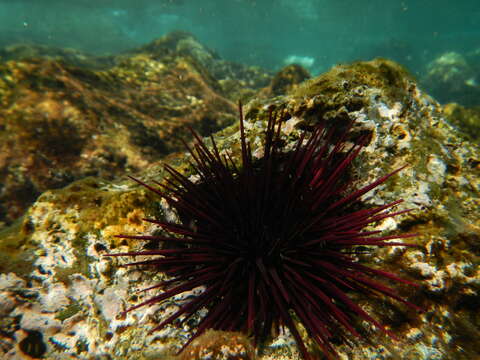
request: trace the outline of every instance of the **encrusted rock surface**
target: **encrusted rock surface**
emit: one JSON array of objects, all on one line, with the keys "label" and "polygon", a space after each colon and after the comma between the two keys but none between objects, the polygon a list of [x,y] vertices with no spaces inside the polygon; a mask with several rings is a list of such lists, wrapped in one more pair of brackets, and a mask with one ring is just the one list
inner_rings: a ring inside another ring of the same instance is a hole
[{"label": "encrusted rock surface", "polygon": [[[480,349],[477,339],[480,328],[480,245],[480,163],[478,146],[470,143],[446,121],[439,105],[421,90],[400,66],[384,59],[338,67],[295,88],[291,93],[268,100],[253,100],[245,106],[246,128],[254,152],[258,157],[269,106],[274,106],[288,117],[282,129],[286,150],[298,137],[300,130],[309,131],[316,122],[323,121],[340,126],[355,120],[352,137],[369,132],[372,138],[356,162],[353,175],[360,186],[406,164],[406,168],[363,199],[366,205],[377,205],[400,198],[405,200],[398,209],[410,208],[414,210],[403,216],[381,222],[377,227],[394,233],[419,232],[419,237],[409,240],[423,247],[406,249],[397,247],[363,255],[361,262],[394,272],[419,284],[418,288],[395,286],[400,294],[426,309],[425,313],[417,314],[390,300],[353,295],[354,299],[398,335],[399,341],[384,338],[373,330],[368,341],[336,345],[341,359],[473,359],[480,356]],[[79,180],[62,189],[43,192],[20,221],[0,233],[0,253],[2,257],[0,280],[1,356],[6,359],[26,359],[30,356],[52,359],[178,359],[173,354],[187,339],[191,328],[168,328],[150,335],[148,331],[196,290],[156,306],[139,309],[124,316],[118,313],[152,295],[135,291],[149,286],[163,276],[136,269],[117,267],[129,259],[101,257],[104,253],[139,249],[140,243],[114,238],[115,234],[149,234],[155,229],[140,220],[145,216],[162,218],[174,216],[164,202],[131,182],[102,180],[102,171],[97,171],[98,177]],[[254,359],[244,338],[234,334],[221,334],[230,340],[218,344],[208,337],[185,350],[205,356],[223,346],[233,359]],[[262,360],[299,359],[294,342],[287,331],[265,345],[256,358]],[[238,124],[217,133],[219,149],[238,157]],[[130,166],[129,172],[141,178],[161,181],[163,172],[158,162],[140,172],[144,166]],[[171,155],[167,160],[183,171],[188,169],[183,154]],[[150,149],[139,151],[138,163],[148,165]],[[134,97],[132,103],[151,100]],[[74,169],[76,162],[64,165]]]},{"label": "encrusted rock surface", "polygon": [[49,189],[59,188],[86,176],[98,176],[108,180],[128,172],[137,172],[166,155],[183,148],[180,138],[188,139],[192,136],[185,125],[189,125],[205,136],[234,122],[236,118],[236,101],[250,98],[257,89],[268,84],[271,76],[260,69],[222,60],[188,33],[173,32],[145,46],[117,56],[94,57],[71,49],[61,49],[30,45],[19,45],[0,50],[0,94],[0,228],[18,218],[39,194]]},{"label": "encrusted rock surface", "polygon": [[186,56],[174,49],[162,55],[157,52],[147,52],[147,48],[133,54],[120,56],[115,59],[115,65],[103,70],[98,70],[70,65],[63,60],[47,56],[22,60],[11,60],[0,64],[0,222],[10,223],[24,212],[34,199],[45,190],[61,187],[86,176],[98,176],[109,180],[126,172],[137,172],[166,155],[182,148],[181,138],[188,139],[191,135],[185,125],[190,125],[205,136],[235,121],[236,105],[226,98],[217,80],[213,78],[203,65],[190,56]]},{"label": "encrusted rock surface", "polygon": [[450,122],[458,127],[459,131],[461,131],[467,138],[476,143],[480,143],[480,106],[477,106],[468,108],[460,105],[456,103],[449,103],[444,106],[444,111],[445,115]]},{"label": "encrusted rock surface", "polygon": [[295,89],[302,83],[306,80],[310,78],[311,76],[307,70],[301,66],[296,64],[292,64],[286,66],[279,71],[272,79],[269,85],[264,89],[262,91],[260,95],[264,97],[272,97],[286,94],[293,91]]}]

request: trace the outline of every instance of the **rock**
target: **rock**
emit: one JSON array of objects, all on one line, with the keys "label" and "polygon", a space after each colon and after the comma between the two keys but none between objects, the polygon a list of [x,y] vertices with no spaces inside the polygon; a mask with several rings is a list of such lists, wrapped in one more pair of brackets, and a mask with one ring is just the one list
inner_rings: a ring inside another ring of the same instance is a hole
[{"label": "rock", "polygon": [[74,66],[60,60],[43,57],[25,60],[12,60],[0,64],[0,221],[8,224],[20,216],[31,203],[44,191],[65,186],[75,180],[90,176],[97,176],[108,179],[139,171],[168,154],[183,148],[181,138],[188,139],[191,135],[185,125],[190,125],[203,135],[207,135],[235,121],[236,105],[223,96],[221,87],[204,66],[191,57],[185,56],[175,50],[161,56],[156,53],[140,52],[120,56],[114,61],[116,65],[100,70]]},{"label": "rock", "polygon": [[256,91],[268,85],[273,75],[267,71],[256,66],[249,66],[225,60],[201,43],[191,33],[180,31],[174,31],[158,39],[143,47],[134,50],[130,53],[149,53],[157,57],[163,57],[167,54],[174,53],[189,58],[193,59],[204,67],[212,77],[218,81],[222,89],[225,96],[236,103],[240,100],[246,101],[254,96]]},{"label": "rock", "polygon": [[191,343],[179,356],[179,360],[192,360],[190,359],[201,360],[217,359],[228,360],[251,360],[255,359],[255,352],[250,340],[245,335],[240,333],[219,331],[211,330],[207,330],[205,333]]},{"label": "rock", "polygon": [[451,123],[457,126],[461,130],[464,135],[473,141],[478,143],[480,139],[480,106],[473,107],[467,108],[455,103],[449,103],[444,106],[444,111],[445,115]]},{"label": "rock", "polygon": [[261,96],[272,97],[281,95],[285,95],[289,93],[294,91],[298,86],[311,77],[308,71],[303,67],[299,65],[295,64],[290,65],[286,66],[278,72],[275,75],[269,85],[261,94]]},{"label": "rock", "polygon": [[476,106],[480,105],[480,74],[479,69],[472,65],[463,55],[453,52],[449,52],[443,54],[428,64],[425,74],[421,77],[421,83],[431,95],[441,103],[457,102],[465,106]]},{"label": "rock", "polygon": [[[394,332],[399,341],[382,338],[372,330],[368,342],[354,341],[354,346],[342,343],[334,344],[341,357],[355,360],[387,358],[416,359],[474,359],[480,352],[476,339],[480,326],[480,278],[479,263],[480,219],[479,209],[480,175],[478,146],[467,141],[444,117],[441,106],[422,91],[404,69],[389,60],[378,60],[339,66],[298,86],[287,95],[253,100],[244,107],[247,134],[255,155],[262,144],[268,107],[283,110],[287,120],[281,129],[286,149],[293,144],[301,131],[308,131],[318,122],[340,127],[354,121],[350,139],[369,133],[371,139],[352,169],[352,179],[362,186],[404,165],[409,165],[382,186],[364,196],[365,205],[377,205],[401,198],[405,200],[397,209],[413,208],[410,213],[378,224],[378,228],[398,233],[414,232],[420,234],[413,241],[423,248],[389,248],[362,255],[362,263],[396,273],[419,284],[419,288],[395,286],[399,294],[427,310],[419,315],[390,300],[352,293],[352,298]],[[165,202],[132,182],[102,180],[100,170],[98,176],[76,181],[65,188],[43,192],[18,223],[0,234],[0,252],[10,260],[1,267],[0,288],[0,308],[2,312],[3,359],[17,359],[38,354],[52,360],[73,357],[80,359],[168,359],[185,341],[200,319],[194,316],[188,328],[169,327],[152,334],[148,332],[189,296],[195,296],[197,290],[182,294],[179,298],[150,307],[143,307],[122,316],[119,312],[153,295],[135,291],[152,285],[164,276],[131,267],[118,267],[130,260],[123,258],[105,258],[103,254],[142,248],[137,241],[114,238],[118,234],[150,234],[156,229],[141,220],[145,217],[174,218]],[[295,344],[287,331],[263,346],[258,359],[299,359]],[[239,126],[232,125],[216,135],[219,151],[228,150],[235,159],[239,154]],[[161,181],[164,175],[158,162],[149,163],[151,149],[146,148],[143,166],[132,168],[132,173],[139,178]],[[177,152],[166,159],[182,172],[191,171],[184,155]],[[225,345],[230,349],[236,341],[232,335],[220,334],[229,338]],[[96,97],[85,103],[83,110],[88,112]],[[126,126],[115,117],[116,126]],[[65,165],[69,170],[76,161]]]},{"label": "rock", "polygon": [[0,49],[0,60],[4,62],[7,61],[18,61],[43,58],[44,59],[56,60],[75,66],[90,69],[107,69],[115,65],[115,58],[112,56],[95,56],[76,49],[68,48],[58,48],[50,46],[35,44],[19,43],[1,48]]}]

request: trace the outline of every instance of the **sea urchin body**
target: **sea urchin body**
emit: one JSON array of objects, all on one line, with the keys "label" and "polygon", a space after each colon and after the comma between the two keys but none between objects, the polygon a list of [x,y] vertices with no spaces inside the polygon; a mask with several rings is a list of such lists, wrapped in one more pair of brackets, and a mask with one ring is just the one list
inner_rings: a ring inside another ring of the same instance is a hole
[{"label": "sea urchin body", "polygon": [[165,199],[182,220],[177,223],[154,219],[144,219],[161,227],[162,235],[120,236],[124,238],[146,240],[157,244],[153,250],[111,254],[107,256],[146,256],[151,258],[126,265],[142,265],[167,274],[169,279],[148,289],[162,288],[163,292],[127,310],[157,303],[198,287],[203,287],[203,292],[182,306],[152,330],[159,330],[168,325],[184,323],[201,309],[207,310],[188,342],[209,329],[244,332],[252,336],[256,343],[264,341],[283,326],[288,328],[295,339],[303,357],[308,360],[310,356],[299,330],[299,322],[327,356],[336,353],[330,342],[333,332],[339,329],[359,338],[358,319],[365,320],[388,334],[393,335],[351,299],[349,293],[356,292],[389,297],[420,310],[374,278],[383,278],[396,282],[411,283],[391,273],[362,265],[356,258],[357,253],[370,246],[410,246],[404,243],[389,240],[409,237],[413,235],[385,235],[364,229],[370,224],[405,212],[391,210],[401,199],[372,209],[361,206],[361,197],[399,171],[392,172],[357,190],[348,178],[349,169],[365,143],[365,137],[347,146],[348,127],[343,131],[317,126],[308,137],[305,131],[291,151],[284,151],[280,139],[282,116],[270,111],[263,149],[263,157],[256,160],[246,139],[243,117],[240,113],[241,162],[237,163],[228,155],[221,154],[213,138],[210,149],[194,131],[195,145],[188,148],[192,158],[191,167],[198,180],[194,181],[167,165],[166,170],[170,175],[166,182],[153,187],[139,180],[134,180]]}]

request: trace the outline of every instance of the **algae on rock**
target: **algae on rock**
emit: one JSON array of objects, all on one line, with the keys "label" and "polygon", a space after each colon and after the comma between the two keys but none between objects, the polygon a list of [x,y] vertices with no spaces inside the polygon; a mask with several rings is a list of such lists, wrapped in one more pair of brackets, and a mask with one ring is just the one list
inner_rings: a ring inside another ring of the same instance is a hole
[{"label": "algae on rock", "polygon": [[[438,358],[472,359],[480,353],[477,342],[473,338],[480,328],[478,305],[480,301],[479,241],[480,237],[479,188],[478,146],[467,141],[446,120],[438,103],[422,92],[414,81],[399,65],[387,60],[378,59],[373,61],[339,66],[274,99],[256,99],[245,105],[246,130],[254,154],[259,157],[269,106],[283,111],[286,118],[282,131],[285,149],[291,148],[301,131],[309,131],[318,121],[333,126],[343,126],[352,121],[351,140],[369,132],[370,141],[355,163],[351,176],[361,186],[406,164],[406,168],[382,186],[364,196],[362,200],[368,207],[401,198],[405,200],[398,209],[413,208],[411,213],[377,224],[378,229],[395,232],[419,232],[419,236],[412,240],[424,249],[390,248],[362,254],[361,261],[419,282],[419,289],[398,287],[399,293],[427,310],[424,314],[415,314],[388,299],[352,294],[352,298],[398,335],[399,342],[372,334],[370,342],[360,342],[351,348],[348,344],[334,344],[341,356],[355,360],[381,358],[425,359]],[[151,335],[147,332],[182,301],[176,299],[151,307],[141,308],[124,316],[117,316],[121,311],[145,299],[145,293],[137,293],[135,289],[147,287],[164,275],[117,267],[129,260],[101,257],[107,252],[139,249],[141,243],[113,238],[117,234],[155,233],[156,229],[140,219],[146,216],[174,219],[166,203],[131,182],[120,181],[110,182],[96,178],[86,178],[63,189],[44,192],[25,214],[22,223],[8,233],[9,241],[0,233],[0,250],[12,252],[29,273],[9,264],[0,277],[0,307],[10,344],[3,354],[7,359],[22,355],[21,342],[33,331],[41,332],[45,349],[44,356],[50,359],[61,359],[67,356],[83,359],[106,356],[114,360],[166,358],[185,341],[190,329],[167,328]],[[266,343],[256,359],[299,359],[293,340],[287,332],[270,343]],[[234,125],[220,132],[219,149],[238,157],[238,126]],[[144,179],[162,180],[161,165],[156,163],[144,171],[131,174]],[[167,159],[182,171],[190,171],[184,155],[174,154]],[[11,249],[12,239],[18,239],[19,246]],[[26,259],[18,254],[24,251],[31,255]],[[197,342],[191,351],[200,352]],[[195,290],[182,296],[195,296]]]}]

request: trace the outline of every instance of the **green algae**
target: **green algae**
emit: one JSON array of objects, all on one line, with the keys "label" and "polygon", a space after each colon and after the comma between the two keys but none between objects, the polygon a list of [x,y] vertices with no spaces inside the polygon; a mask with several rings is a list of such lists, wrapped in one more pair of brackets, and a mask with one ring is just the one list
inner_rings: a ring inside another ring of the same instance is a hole
[{"label": "green algae", "polygon": [[444,112],[447,118],[455,125],[456,125],[463,135],[467,138],[478,143],[480,140],[480,106],[476,106],[468,108],[455,103],[451,103],[444,106]]},{"label": "green algae", "polygon": [[[315,78],[305,82],[291,93],[292,97],[308,98],[320,95],[328,97],[335,101],[343,99],[341,94],[350,89],[358,87],[374,88],[380,89],[384,98],[390,99],[396,101],[401,101],[409,96],[409,87],[405,85],[414,79],[405,68],[395,62],[385,59],[381,58],[366,62],[356,62],[346,65],[338,65],[327,72]],[[355,104],[352,100],[349,102],[341,102],[342,105],[349,107]]]},{"label": "green algae", "polygon": [[75,303],[72,303],[55,315],[55,318],[61,321],[63,321],[73,316],[82,310],[82,308],[79,304]]},{"label": "green algae", "polygon": [[35,257],[33,248],[29,246],[30,235],[33,230],[29,224],[24,218],[20,218],[7,228],[0,230],[0,273],[7,273],[15,269],[16,274],[21,277],[26,277],[34,270],[33,262]]}]

